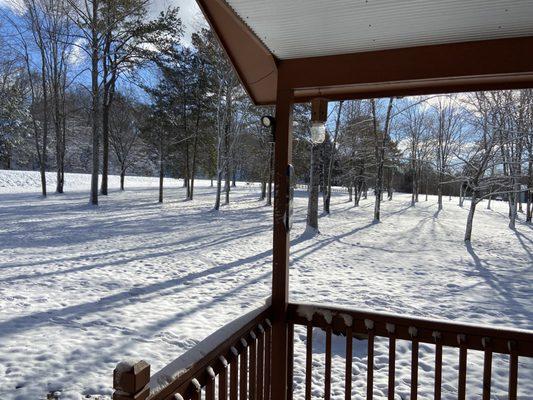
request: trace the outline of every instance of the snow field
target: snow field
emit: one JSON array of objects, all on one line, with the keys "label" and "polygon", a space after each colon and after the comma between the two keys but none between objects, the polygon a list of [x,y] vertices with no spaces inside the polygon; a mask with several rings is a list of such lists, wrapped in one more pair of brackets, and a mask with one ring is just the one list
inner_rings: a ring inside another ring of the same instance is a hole
[{"label": "snow field", "polygon": [[[88,175],[67,179],[66,194],[39,197],[38,174],[33,171],[8,188],[4,183],[0,200],[0,400],[44,399],[49,391],[61,391],[61,399],[110,399],[113,369],[120,360],[145,359],[156,372],[211,333],[257,306],[270,294],[271,254],[271,209],[258,200],[258,189],[242,184],[231,192],[231,204],[213,212],[214,192],[208,181],[202,182],[193,201],[184,201],[184,189],[175,180],[168,180],[164,204],[157,204],[157,178],[140,178],[136,185],[126,177],[126,192],[117,192],[118,180],[111,179],[112,194],[102,198],[97,209],[88,205]],[[505,203],[493,202],[493,211],[480,204],[474,223],[472,247],[466,247],[462,241],[468,206],[457,207],[457,199],[445,200],[443,212],[437,213],[435,196],[410,208],[410,195],[396,194],[392,202],[384,201],[382,223],[372,224],[372,195],[357,208],[347,202],[347,194],[336,193],[332,201],[332,215],[320,217],[320,236],[305,234],[306,192],[299,190],[295,200],[295,222],[292,233],[290,281],[291,301],[319,303],[476,323],[533,329],[533,228],[520,221],[515,232],[508,229]],[[410,343],[397,341],[396,384],[397,398],[409,399],[410,365]],[[385,398],[387,391],[388,339],[375,338],[375,399]],[[366,391],[366,341],[354,340],[353,377],[353,399],[363,399]],[[434,347],[420,344],[419,399],[432,398]],[[332,398],[343,399],[345,338],[333,336]],[[313,397],[322,397],[323,384],[325,333],[314,329]],[[305,328],[295,327],[295,400],[303,394],[305,379]],[[443,399],[456,398],[458,351],[445,349],[443,373]],[[481,393],[482,353],[468,352],[467,399],[478,399]],[[507,384],[507,357],[493,356],[493,397],[503,399]],[[520,358],[519,388],[523,399],[533,399],[533,362]],[[1,171],[0,183],[8,180]]]}]

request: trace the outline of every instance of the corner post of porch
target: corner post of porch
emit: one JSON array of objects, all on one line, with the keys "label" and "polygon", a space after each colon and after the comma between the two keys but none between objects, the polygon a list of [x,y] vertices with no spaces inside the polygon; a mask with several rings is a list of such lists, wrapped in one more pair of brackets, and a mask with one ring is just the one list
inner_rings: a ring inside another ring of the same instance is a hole
[{"label": "corner post of porch", "polygon": [[273,324],[272,337],[272,372],[271,386],[272,399],[283,400],[287,399],[288,359],[288,340],[286,318],[288,300],[289,278],[289,256],[290,236],[285,224],[285,219],[288,212],[289,181],[288,172],[288,166],[292,160],[292,120],[293,90],[282,88],[278,82],[276,107],[275,146],[275,164],[274,173],[275,195],[274,199],[273,262],[272,295]]},{"label": "corner post of porch", "polygon": [[150,389],[148,385],[150,380],[150,365],[143,360],[134,363],[128,362],[122,362],[118,364],[113,373],[113,386],[114,392],[112,396],[113,400],[144,400],[150,395]]}]

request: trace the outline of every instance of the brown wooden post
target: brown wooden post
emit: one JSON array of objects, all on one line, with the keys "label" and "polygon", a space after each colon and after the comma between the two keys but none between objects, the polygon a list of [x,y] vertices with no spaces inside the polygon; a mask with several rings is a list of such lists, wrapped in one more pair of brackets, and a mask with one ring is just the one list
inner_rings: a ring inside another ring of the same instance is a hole
[{"label": "brown wooden post", "polygon": [[113,396],[113,400],[144,400],[149,396],[150,390],[148,385],[150,378],[150,365],[144,361],[140,360],[134,364],[123,362],[118,364],[113,373],[113,385],[114,391]]},{"label": "brown wooden post", "polygon": [[287,396],[288,358],[288,340],[286,320],[286,316],[288,301],[288,270],[290,237],[285,225],[285,219],[288,212],[288,197],[289,191],[288,166],[291,162],[292,154],[292,117],[293,91],[289,89],[282,89],[278,83],[276,108],[275,153],[274,184],[275,184],[273,246],[273,268],[272,291],[273,326],[272,331],[272,388],[271,395],[272,400],[285,400]]}]

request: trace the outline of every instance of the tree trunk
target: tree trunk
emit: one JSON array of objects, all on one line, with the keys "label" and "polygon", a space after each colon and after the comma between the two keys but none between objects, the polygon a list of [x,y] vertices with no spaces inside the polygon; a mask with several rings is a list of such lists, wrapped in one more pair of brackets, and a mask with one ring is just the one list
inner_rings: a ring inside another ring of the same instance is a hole
[{"label": "tree trunk", "polygon": [[472,199],[469,212],[467,219],[466,229],[465,234],[464,241],[466,242],[470,242],[471,240],[472,230],[474,215],[477,203],[477,194],[474,190],[472,193]]},{"label": "tree trunk", "polygon": [[98,120],[99,114],[98,110],[99,104],[99,87],[98,76],[99,72],[98,68],[99,60],[99,38],[97,22],[98,20],[98,1],[93,0],[92,4],[91,51],[91,84],[92,104],[91,108],[92,124],[92,163],[91,186],[91,204],[98,205],[99,152],[99,127]]},{"label": "tree trunk", "polygon": [[272,204],[272,190],[273,180],[274,158],[274,148],[275,144],[273,143],[272,143],[269,148],[269,159],[268,180],[268,184],[267,201],[266,205],[271,206]]},{"label": "tree trunk", "polygon": [[415,206],[415,204],[417,200],[417,177],[416,168],[413,169],[414,173],[413,174],[412,187],[411,206]]},{"label": "tree trunk", "polygon": [[464,201],[464,183],[461,183],[460,187],[459,200],[459,206],[462,207],[463,207]]},{"label": "tree trunk", "polygon": [[267,183],[264,177],[263,178],[261,184],[261,191],[260,200],[264,200],[266,197],[266,191]]},{"label": "tree trunk", "polygon": [[439,172],[439,180],[437,189],[438,199],[438,209],[440,212],[443,208],[442,191],[441,183],[442,181]]},{"label": "tree trunk", "polygon": [[221,131],[219,132],[217,144],[217,170],[216,177],[217,181],[216,196],[214,208],[216,210],[220,210],[221,194],[221,186],[223,169],[222,160],[222,140],[223,140]]},{"label": "tree trunk", "polygon": [[425,199],[426,203],[428,200],[429,184],[429,174],[426,174],[426,183],[425,187],[426,187]]},{"label": "tree trunk", "polygon": [[318,209],[319,187],[320,164],[319,159],[320,145],[311,145],[311,156],[310,177],[309,192],[307,216],[307,227],[318,230]]},{"label": "tree trunk", "polygon": [[186,190],[186,199],[189,200],[191,199],[190,176],[190,165],[189,148],[189,144],[187,139],[185,142],[185,175],[184,179]]},{"label": "tree trunk", "polygon": [[124,191],[124,187],[125,173],[125,169],[123,168],[121,169],[120,178],[120,190],[123,191]]},{"label": "tree trunk", "polygon": [[193,155],[191,173],[190,190],[189,192],[191,201],[193,199],[194,191],[194,183],[196,171],[197,151],[198,145],[198,141],[199,119],[199,115],[197,121],[196,126],[196,130],[194,138],[193,147]]},{"label": "tree trunk", "polygon": [[[100,193],[103,195],[108,195],[108,182],[109,160],[109,105],[104,104],[102,111],[103,112],[102,119],[102,148],[103,152],[102,157],[102,177]],[[104,94],[104,98],[106,97]]]},{"label": "tree trunk", "polygon": [[225,203],[223,204],[229,204],[230,200],[230,188],[231,184],[230,175],[229,164],[227,167],[226,165],[225,178],[225,188],[224,186],[225,192]]},{"label": "tree trunk", "polygon": [[324,210],[326,214],[330,213],[331,190],[332,184],[332,177],[334,161],[336,146],[340,125],[340,121],[343,103],[343,101],[339,101],[339,109],[337,115],[333,141],[331,148],[329,160],[329,164],[327,174],[327,184],[325,196],[324,206]]},{"label": "tree trunk", "polygon": [[514,229],[515,229],[516,225],[517,212],[518,196],[519,195],[518,190],[520,188],[520,184],[515,184],[513,190],[514,188],[514,193],[511,194],[509,203],[510,209],[510,215],[509,228]]},{"label": "tree trunk", "polygon": [[532,220],[533,209],[532,208],[532,201],[533,193],[529,191],[526,194],[527,199],[526,214],[526,223],[527,223],[531,224]]},{"label": "tree trunk", "polygon": [[159,203],[163,203],[163,193],[164,173],[164,166],[162,152],[160,154],[160,160],[159,165],[160,163],[159,174]]},{"label": "tree trunk", "polygon": [[390,202],[393,198],[393,184],[394,170],[391,168],[389,168],[388,180],[387,189],[388,195],[388,199]]},{"label": "tree trunk", "polygon": [[348,201],[351,203],[353,200],[353,189],[352,185],[349,185],[348,188],[348,194],[349,198]]},{"label": "tree trunk", "polygon": [[529,158],[528,165],[528,190],[526,193],[527,202],[526,213],[526,222],[531,224],[533,215],[533,209],[532,205],[533,197],[533,146],[532,141],[533,143],[533,138],[530,137],[528,147]]}]

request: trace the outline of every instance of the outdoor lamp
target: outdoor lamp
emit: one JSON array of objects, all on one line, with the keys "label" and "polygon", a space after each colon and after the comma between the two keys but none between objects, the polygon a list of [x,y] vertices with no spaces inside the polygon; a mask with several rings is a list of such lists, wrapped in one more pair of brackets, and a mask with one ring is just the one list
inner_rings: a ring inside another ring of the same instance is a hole
[{"label": "outdoor lamp", "polygon": [[324,122],[320,122],[314,121],[313,123],[312,121],[311,132],[311,140],[313,144],[316,144],[323,143],[325,139],[325,133],[326,131]]},{"label": "outdoor lamp", "polygon": [[269,128],[273,128],[275,124],[275,118],[271,116],[262,116],[261,118],[261,122],[264,127]]},{"label": "outdoor lamp", "polygon": [[312,108],[311,119],[312,123],[311,130],[311,139],[312,143],[317,144],[324,142],[326,130],[325,125],[327,118],[328,103],[327,99],[320,98],[316,98],[311,101]]}]

